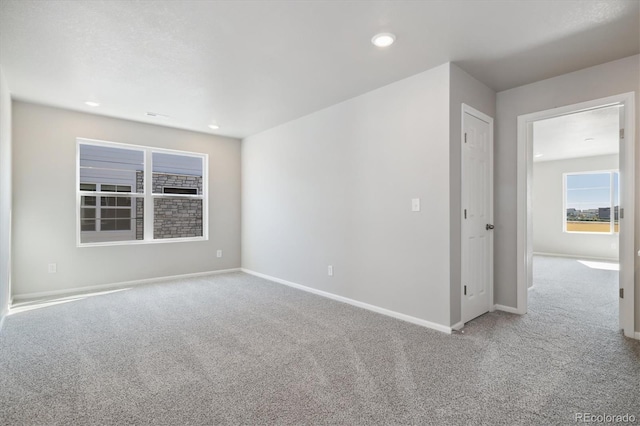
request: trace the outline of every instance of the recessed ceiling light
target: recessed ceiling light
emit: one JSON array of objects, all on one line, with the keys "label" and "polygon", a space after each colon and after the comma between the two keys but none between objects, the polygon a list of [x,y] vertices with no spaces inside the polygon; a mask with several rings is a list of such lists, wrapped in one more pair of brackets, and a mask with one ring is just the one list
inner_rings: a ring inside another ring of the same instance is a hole
[{"label": "recessed ceiling light", "polygon": [[100,106],[101,105],[97,102],[91,101],[86,101],[85,103],[87,106],[96,107]]},{"label": "recessed ceiling light", "polygon": [[146,115],[151,117],[158,118],[162,118],[164,119],[171,118],[167,115],[158,113],[150,112],[146,112]]},{"label": "recessed ceiling light", "polygon": [[591,142],[595,140],[594,138],[586,138],[585,137],[584,142]]},{"label": "recessed ceiling light", "polygon": [[536,158],[539,158],[544,156],[545,155],[541,153],[537,153],[533,156]]},{"label": "recessed ceiling light", "polygon": [[387,47],[394,43],[395,39],[396,38],[394,34],[390,33],[379,33],[374,36],[371,40],[371,41],[375,46],[380,47]]},{"label": "recessed ceiling light", "polygon": [[208,125],[208,127],[214,130],[216,130],[220,128],[220,126],[216,124],[212,124]]}]

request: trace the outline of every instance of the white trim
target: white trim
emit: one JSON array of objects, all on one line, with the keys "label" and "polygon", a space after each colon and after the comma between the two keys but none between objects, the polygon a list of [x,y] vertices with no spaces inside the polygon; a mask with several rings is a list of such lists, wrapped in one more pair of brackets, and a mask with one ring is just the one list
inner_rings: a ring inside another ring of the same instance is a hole
[{"label": "white trim", "polygon": [[166,243],[192,242],[203,241],[208,241],[208,239],[204,237],[187,237],[183,238],[170,238],[156,239],[148,241],[142,240],[114,241],[110,241],[90,243],[82,243],[78,248],[91,247],[110,246],[133,245],[163,244]]},{"label": "white trim", "polygon": [[457,323],[452,325],[451,328],[453,330],[457,331],[461,330],[464,326],[464,323],[461,321]]},{"label": "white trim", "polygon": [[75,211],[76,225],[75,227],[76,247],[81,247],[81,217],[80,212],[81,200],[80,181],[80,143],[78,138],[76,138],[76,156],[75,167],[76,181],[75,186],[76,202]]},{"label": "white trim", "polygon": [[198,277],[202,276],[215,275],[235,272],[239,272],[241,268],[232,268],[228,269],[202,272],[152,278],[115,283],[65,289],[33,293],[17,294],[13,296],[11,306],[17,305],[22,301],[49,297],[54,296],[76,294],[120,288],[167,281],[172,280]]},{"label": "white trim", "polygon": [[155,201],[150,197],[153,191],[153,163],[152,165],[153,152],[147,149],[143,151],[144,170],[143,173],[143,194],[144,198],[143,211],[143,241],[148,242],[153,241],[154,229],[154,209]]},{"label": "white trim", "polygon": [[0,316],[0,332],[1,334],[2,330],[7,314]]},{"label": "white trim", "polygon": [[537,252],[533,252],[533,255],[555,257],[566,258],[586,260],[601,261],[608,262],[612,262],[619,263],[617,258],[610,258],[594,257],[588,256],[576,255],[557,253]]},{"label": "white trim", "polygon": [[623,190],[620,194],[620,207],[625,209],[624,227],[628,230],[620,234],[620,284],[625,293],[625,298],[620,300],[620,322],[626,336],[631,338],[634,334],[635,322],[634,314],[635,298],[634,266],[635,258],[634,236],[635,206],[635,181],[636,177],[635,164],[635,92],[627,93],[522,115],[517,117],[517,241],[516,245],[517,267],[516,285],[517,293],[517,313],[524,314],[527,310],[527,295],[528,283],[532,283],[532,261],[533,253],[532,222],[530,203],[532,191],[533,137],[533,122],[559,116],[616,105],[624,105],[624,114],[621,118],[625,131],[625,143],[621,143],[620,162],[619,185]]},{"label": "white trim", "polygon": [[488,124],[492,124],[494,120],[493,118],[470,106],[464,103],[462,103],[462,114],[467,113],[487,123]]},{"label": "white trim", "polygon": [[[493,209],[494,198],[494,119],[487,115],[462,102],[461,115],[461,153],[460,157],[461,167],[461,190],[465,180],[465,168],[463,162],[464,153],[465,121],[465,114],[468,114],[482,121],[486,122],[489,126],[489,150],[490,154],[489,159],[490,181],[488,186],[489,196],[491,201],[489,204],[489,219],[490,223],[494,224],[494,207]],[[494,293],[494,272],[493,268],[494,258],[494,231],[489,234],[490,247],[489,276],[489,302],[488,311],[493,311]],[[464,309],[464,279],[460,280],[460,316],[463,326],[465,322]],[[461,266],[462,264],[462,250],[465,244],[464,225],[465,221],[463,213],[464,206],[460,205],[461,210],[460,215],[461,221],[460,226],[461,234]]]},{"label": "white trim", "polygon": [[451,334],[453,328],[414,317],[362,302],[327,292],[302,285],[264,274],[253,271],[245,268],[241,268],[242,272],[271,281],[324,297],[381,314],[445,333]]},{"label": "white trim", "polygon": [[505,306],[506,305],[495,304],[494,307],[495,311],[496,310],[502,311],[514,314],[520,314],[520,312],[516,308]]},{"label": "white trim", "polygon": [[200,154],[203,155],[202,186],[202,193],[203,197],[202,206],[202,237],[207,240],[209,239],[209,203],[211,199],[209,192],[209,154]]},{"label": "white trim", "polygon": [[635,332],[634,338],[637,340],[640,340],[640,332]]},{"label": "white trim", "polygon": [[[120,197],[124,197],[137,198],[135,197],[143,198],[145,194],[139,193],[115,192],[95,191],[79,190],[80,196],[94,196],[98,197],[107,196],[113,197],[115,196]],[[106,184],[95,183],[97,184],[91,183],[97,186],[100,185],[104,185]],[[113,207],[111,206],[96,206],[99,207]],[[92,206],[86,206],[89,207],[94,207]]]}]

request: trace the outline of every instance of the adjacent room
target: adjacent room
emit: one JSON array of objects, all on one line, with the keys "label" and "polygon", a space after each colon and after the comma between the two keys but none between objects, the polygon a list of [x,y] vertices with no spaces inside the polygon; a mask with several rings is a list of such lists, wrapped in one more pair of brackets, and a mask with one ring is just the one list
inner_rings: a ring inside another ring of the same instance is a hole
[{"label": "adjacent room", "polygon": [[614,330],[618,329],[619,263],[619,236],[620,232],[619,211],[620,187],[620,105],[605,106],[538,121],[533,124],[533,254],[533,278],[530,292],[535,292],[537,297],[546,299],[547,315],[563,315],[573,310],[590,312],[597,326]]},{"label": "adjacent room", "polygon": [[0,425],[159,424],[435,424],[514,424],[633,423],[640,420],[640,188],[640,0],[530,1],[501,0],[417,1],[0,0]]}]

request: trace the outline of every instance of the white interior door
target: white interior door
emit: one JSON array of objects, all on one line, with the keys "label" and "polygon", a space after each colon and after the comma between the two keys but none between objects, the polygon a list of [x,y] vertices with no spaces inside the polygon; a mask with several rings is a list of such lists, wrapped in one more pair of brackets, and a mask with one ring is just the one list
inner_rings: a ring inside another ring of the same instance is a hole
[{"label": "white interior door", "polygon": [[466,322],[491,310],[493,303],[493,161],[493,119],[465,105],[463,109],[462,125],[463,129],[462,148],[462,222],[461,230],[462,240],[462,321]]}]

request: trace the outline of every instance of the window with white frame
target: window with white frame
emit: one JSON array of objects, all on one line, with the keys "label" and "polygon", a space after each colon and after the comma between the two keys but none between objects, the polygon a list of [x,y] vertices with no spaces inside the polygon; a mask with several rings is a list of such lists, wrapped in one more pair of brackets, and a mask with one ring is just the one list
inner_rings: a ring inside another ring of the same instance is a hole
[{"label": "window with white frame", "polygon": [[108,142],[78,139],[77,187],[78,245],[94,245],[176,241],[202,240],[207,238],[207,194],[206,190],[207,154],[168,150]]},{"label": "window with white frame", "polygon": [[[114,231],[129,231],[132,229],[131,218],[133,213],[132,208],[132,200],[128,197],[104,196],[100,197],[83,195],[81,198],[81,205],[80,209],[81,217],[81,230],[85,232]],[[114,185],[95,183],[81,183],[79,188],[83,191],[100,192],[131,192],[131,185]]]},{"label": "window with white frame", "polygon": [[564,173],[564,232],[599,233],[617,233],[619,229],[619,173],[616,169],[612,171],[606,171],[571,173]]}]

